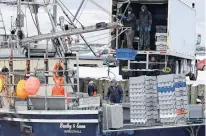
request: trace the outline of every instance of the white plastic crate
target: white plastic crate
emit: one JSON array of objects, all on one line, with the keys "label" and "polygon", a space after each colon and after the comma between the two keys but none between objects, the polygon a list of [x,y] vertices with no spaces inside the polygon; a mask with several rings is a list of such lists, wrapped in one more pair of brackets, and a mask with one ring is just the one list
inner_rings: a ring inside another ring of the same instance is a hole
[{"label": "white plastic crate", "polygon": [[156,38],[156,41],[167,42],[167,33],[157,33],[155,34]]}]

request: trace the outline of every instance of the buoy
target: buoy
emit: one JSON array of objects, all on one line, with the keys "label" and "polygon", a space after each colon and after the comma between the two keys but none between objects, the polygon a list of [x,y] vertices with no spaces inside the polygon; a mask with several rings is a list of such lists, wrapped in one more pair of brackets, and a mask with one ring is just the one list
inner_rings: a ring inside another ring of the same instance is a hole
[{"label": "buoy", "polygon": [[55,96],[64,96],[64,87],[63,86],[55,85],[52,89],[52,95]]},{"label": "buoy", "polygon": [[16,94],[17,97],[24,99],[28,97],[28,94],[25,90],[26,80],[20,80],[17,85]]},{"label": "buoy", "polygon": [[0,94],[2,92],[3,88],[3,81],[1,77],[0,79]]},{"label": "buoy", "polygon": [[26,91],[28,94],[29,95],[36,95],[40,87],[40,82],[38,78],[34,77],[29,77],[29,78],[26,82],[26,86],[25,87]]}]

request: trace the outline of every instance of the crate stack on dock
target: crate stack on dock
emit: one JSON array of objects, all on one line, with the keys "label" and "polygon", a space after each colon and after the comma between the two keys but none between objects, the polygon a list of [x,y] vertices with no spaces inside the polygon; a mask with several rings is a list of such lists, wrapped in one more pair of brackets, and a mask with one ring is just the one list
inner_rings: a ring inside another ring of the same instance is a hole
[{"label": "crate stack on dock", "polygon": [[158,105],[157,101],[156,82],[156,77],[150,77],[143,76],[139,77],[131,77],[129,80],[129,85],[130,109],[130,117],[131,123],[135,124],[139,126],[151,126],[155,124],[156,119],[158,119],[158,113],[157,109]]},{"label": "crate stack on dock", "polygon": [[189,116],[188,109],[189,111],[188,107],[189,109],[188,105],[189,107],[188,92],[186,86],[186,79],[185,75],[174,75],[174,83],[175,89],[176,103],[177,117],[177,121],[175,121],[179,124],[183,124],[187,123],[185,121],[188,117]]},{"label": "crate stack on dock", "polygon": [[156,46],[156,50],[159,51],[163,51],[167,50],[167,27],[165,26],[156,26],[156,35],[155,33],[156,40],[155,44]]},{"label": "crate stack on dock", "polygon": [[123,110],[122,105],[118,104],[111,105],[109,104],[103,104],[103,129],[118,129],[123,127]]},{"label": "crate stack on dock", "polygon": [[160,122],[166,125],[171,124],[185,124],[185,121],[187,117],[188,99],[186,88],[186,85],[185,76],[179,75],[161,75],[163,76],[158,76],[157,79],[158,84],[157,85],[157,90],[158,94]]}]

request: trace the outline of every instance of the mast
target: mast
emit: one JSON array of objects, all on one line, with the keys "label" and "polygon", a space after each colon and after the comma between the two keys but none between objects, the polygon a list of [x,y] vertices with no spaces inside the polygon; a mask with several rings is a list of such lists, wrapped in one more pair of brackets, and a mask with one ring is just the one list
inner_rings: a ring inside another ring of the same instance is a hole
[{"label": "mast", "polygon": [[57,25],[57,0],[53,0],[54,5],[53,6],[53,18],[55,26]]},{"label": "mast", "polygon": [[17,35],[17,50],[19,54],[20,52],[20,40],[18,34],[18,33],[21,29],[21,20],[20,22],[21,16],[21,0],[17,0],[17,16],[16,21],[17,31],[16,29]]}]

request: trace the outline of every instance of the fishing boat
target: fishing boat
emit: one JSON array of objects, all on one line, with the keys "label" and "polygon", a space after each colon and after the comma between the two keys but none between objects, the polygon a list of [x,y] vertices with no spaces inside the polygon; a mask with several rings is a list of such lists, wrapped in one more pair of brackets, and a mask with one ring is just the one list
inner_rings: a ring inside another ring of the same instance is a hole
[{"label": "fishing boat", "polygon": [[[8,38],[7,43],[9,45],[6,49],[10,51],[9,53],[5,51],[0,54],[0,67],[2,68],[0,82],[1,95],[0,106],[0,136],[42,136],[46,135],[55,136],[108,136],[134,136],[141,135],[148,136],[152,135],[157,136],[169,135],[174,136],[189,136],[191,131],[186,129],[191,129],[192,133],[191,136],[195,136],[194,131],[198,136],[202,136],[205,132],[205,125],[204,123],[175,126],[139,127],[129,124],[125,124],[122,128],[115,130],[103,130],[104,111],[102,105],[102,96],[100,95],[89,97],[87,93],[82,93],[79,88],[79,52],[72,52],[67,48],[69,43],[64,41],[69,41],[70,35],[80,35],[85,33],[117,28],[121,27],[122,25],[118,23],[107,23],[101,22],[91,26],[79,28],[76,28],[72,22],[73,29],[68,29],[68,25],[60,24],[62,27],[62,31],[58,32],[56,30],[56,3],[63,9],[62,3],[56,0],[54,4],[53,17],[47,9],[46,10],[49,16],[53,28],[52,33],[35,35],[31,37],[25,37],[21,29],[23,26],[23,16],[21,12],[21,5],[28,5],[33,11],[37,18],[37,9],[42,6],[46,7],[48,3],[40,3],[33,1],[24,1],[18,0],[13,2],[4,1],[0,1],[1,3],[6,4],[17,5],[17,14],[16,29],[12,30]],[[48,43],[45,50],[38,50],[30,46],[41,40],[51,40],[55,50],[49,50]],[[128,108],[128,105],[122,104],[123,108]],[[26,50],[26,54],[22,53],[22,50]],[[36,21],[38,30],[38,18]],[[79,9],[81,9],[82,5],[81,3]],[[76,63],[70,62],[76,60]],[[90,48],[89,44],[85,44]]]}]

